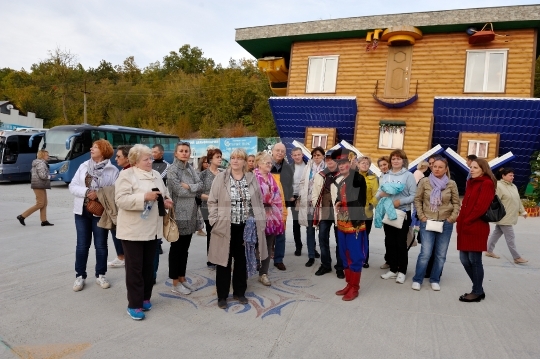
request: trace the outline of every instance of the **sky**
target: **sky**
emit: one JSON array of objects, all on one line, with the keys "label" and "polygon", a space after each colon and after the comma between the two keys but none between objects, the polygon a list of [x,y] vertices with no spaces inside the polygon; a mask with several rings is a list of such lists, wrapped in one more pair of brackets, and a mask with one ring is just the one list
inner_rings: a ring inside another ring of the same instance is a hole
[{"label": "sky", "polygon": [[0,38],[0,68],[24,69],[30,70],[31,65],[47,59],[50,51],[57,49],[73,53],[84,68],[97,67],[102,59],[115,65],[120,64],[130,55],[141,69],[161,59],[171,51],[176,51],[185,44],[200,48],[206,57],[211,58],[226,67],[230,59],[253,58],[250,54],[235,42],[235,28],[363,16],[484,7],[536,4],[539,0],[458,0],[448,1],[418,0],[411,2],[400,0],[373,1],[345,0],[273,0],[269,1],[251,0],[155,0],[151,1],[135,0],[91,0],[83,2],[70,0],[0,0],[0,27],[2,31]]}]

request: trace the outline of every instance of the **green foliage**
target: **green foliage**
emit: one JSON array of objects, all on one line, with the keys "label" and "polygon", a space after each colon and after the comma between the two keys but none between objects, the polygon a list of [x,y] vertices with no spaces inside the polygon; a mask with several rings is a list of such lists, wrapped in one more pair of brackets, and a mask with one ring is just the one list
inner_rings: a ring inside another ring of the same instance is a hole
[{"label": "green foliage", "polygon": [[531,183],[533,190],[531,195],[531,193],[527,195],[528,198],[536,203],[540,203],[540,151],[535,151],[531,156],[530,164],[531,168],[531,179],[530,183]]},{"label": "green foliage", "polygon": [[204,57],[201,49],[184,44],[178,51],[171,52],[163,58],[163,62],[150,63],[146,68],[139,67],[133,56],[127,57],[122,64],[115,65],[103,59],[97,68],[85,69],[69,51],[57,49],[49,52],[48,58],[32,66],[29,72],[24,70],[0,69],[0,100],[10,100],[23,111],[31,111],[45,120],[44,126],[49,127],[62,124],[75,124],[83,122],[83,91],[86,83],[88,124],[96,125],[109,124],[149,128],[164,132],[176,134],[183,138],[194,137],[228,137],[228,132],[269,137],[276,136],[276,131],[268,103],[271,94],[266,77],[258,69],[254,60],[230,60],[228,68],[216,66],[214,60]]}]

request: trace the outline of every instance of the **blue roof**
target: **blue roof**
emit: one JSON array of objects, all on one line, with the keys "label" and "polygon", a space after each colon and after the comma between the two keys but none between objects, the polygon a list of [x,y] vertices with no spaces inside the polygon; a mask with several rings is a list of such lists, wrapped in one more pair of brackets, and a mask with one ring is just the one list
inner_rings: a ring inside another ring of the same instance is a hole
[{"label": "blue roof", "polygon": [[336,128],[337,136],[336,143],[342,140],[352,143],[354,137],[356,117],[358,111],[357,106],[356,97],[352,96],[345,97],[270,97],[269,102],[279,136],[288,149],[292,148],[292,141],[296,140],[303,143],[305,138],[306,127],[323,127]]},{"label": "blue roof", "polygon": [[460,98],[435,97],[434,104],[434,123],[432,145],[440,144],[444,148],[450,147],[457,150],[459,132],[500,133],[499,155],[503,155],[511,150],[515,157],[508,165],[515,169],[515,182],[518,187],[526,184],[531,173],[529,163],[532,153],[540,148],[540,99],[526,98]]}]

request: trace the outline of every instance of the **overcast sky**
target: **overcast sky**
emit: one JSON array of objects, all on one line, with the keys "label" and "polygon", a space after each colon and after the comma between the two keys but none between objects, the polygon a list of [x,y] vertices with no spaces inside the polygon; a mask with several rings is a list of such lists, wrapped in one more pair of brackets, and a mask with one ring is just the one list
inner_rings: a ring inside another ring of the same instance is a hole
[{"label": "overcast sky", "polygon": [[129,56],[134,56],[137,64],[142,68],[152,62],[159,61],[171,51],[177,51],[184,43],[201,48],[205,55],[226,66],[230,58],[252,58],[249,54],[235,42],[235,28],[361,16],[469,8],[535,4],[539,0],[461,0],[445,1],[423,0],[408,1],[398,0],[374,1],[344,0],[271,0],[267,1],[253,0],[155,0],[151,1],[133,0],[91,0],[87,1],[59,0],[0,0],[0,21],[2,32],[0,36],[0,68],[29,69],[31,65],[47,58],[49,50],[57,48],[70,51],[85,68],[97,67],[102,58],[116,66]]}]

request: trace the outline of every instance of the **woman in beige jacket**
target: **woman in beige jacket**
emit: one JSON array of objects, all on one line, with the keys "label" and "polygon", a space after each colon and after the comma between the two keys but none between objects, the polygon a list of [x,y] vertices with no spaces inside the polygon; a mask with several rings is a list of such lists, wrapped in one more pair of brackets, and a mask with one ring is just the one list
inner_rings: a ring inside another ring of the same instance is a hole
[{"label": "woman in beige jacket", "polygon": [[159,201],[163,200],[164,208],[169,209],[173,204],[159,172],[152,169],[152,160],[151,149],[144,145],[136,144],[129,152],[128,158],[132,167],[121,172],[115,184],[115,201],[118,207],[117,224],[117,237],[122,240],[125,258],[126,282],[128,303],[127,312],[134,320],[142,320],[145,316],[143,312],[151,309],[150,299],[154,282],[153,278],[154,270],[153,264],[158,240],[163,237],[163,211],[159,214]]},{"label": "woman in beige jacket", "polygon": [[527,214],[520,199],[517,187],[513,184],[514,172],[513,168],[500,168],[496,175],[498,180],[496,193],[503,204],[507,215],[500,221],[495,224],[495,228],[489,238],[487,251],[485,255],[494,258],[501,258],[493,252],[496,244],[500,237],[504,234],[507,245],[516,264],[526,264],[528,261],[522,258],[517,251],[515,243],[515,236],[513,226],[517,224],[518,216],[521,215],[526,218]]},{"label": "woman in beige jacket", "polygon": [[216,285],[219,308],[226,309],[231,281],[231,262],[234,257],[234,269],[232,275],[233,297],[242,304],[248,304],[245,294],[247,287],[247,268],[244,238],[244,229],[250,217],[254,217],[261,261],[265,260],[268,256],[265,234],[266,221],[260,186],[252,173],[247,172],[247,153],[242,149],[235,149],[230,155],[230,168],[218,174],[213,182],[207,203],[209,212],[208,218],[212,228],[208,257],[209,262],[216,264]]}]

